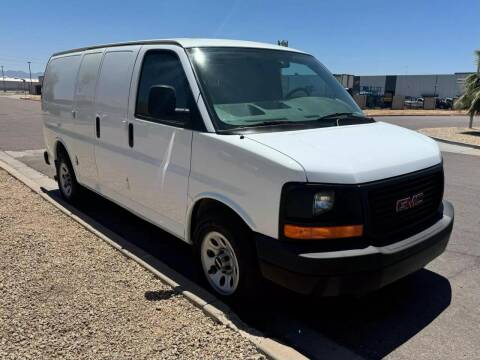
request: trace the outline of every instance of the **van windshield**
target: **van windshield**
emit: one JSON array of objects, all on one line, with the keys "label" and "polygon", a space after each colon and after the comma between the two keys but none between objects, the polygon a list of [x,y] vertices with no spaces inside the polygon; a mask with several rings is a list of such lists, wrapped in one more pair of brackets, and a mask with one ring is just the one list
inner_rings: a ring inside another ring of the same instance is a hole
[{"label": "van windshield", "polygon": [[189,48],[188,52],[207,102],[217,130],[247,129],[260,127],[271,128],[299,126],[304,127],[337,126],[339,118],[347,116],[351,124],[364,122],[365,118],[361,110],[337,80],[312,56],[305,54],[288,51],[261,49],[226,47]]}]

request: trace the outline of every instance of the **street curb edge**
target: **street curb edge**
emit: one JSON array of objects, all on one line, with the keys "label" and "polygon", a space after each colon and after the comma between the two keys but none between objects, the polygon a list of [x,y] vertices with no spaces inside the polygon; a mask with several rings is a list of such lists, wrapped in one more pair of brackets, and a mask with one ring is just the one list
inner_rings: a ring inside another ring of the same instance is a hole
[{"label": "street curb edge", "polygon": [[[119,235],[115,234],[93,219],[82,213],[82,215],[88,222],[78,216],[61,204],[51,198],[43,191],[44,187],[21,172],[22,167],[36,173],[44,184],[48,184],[56,188],[56,182],[24,164],[0,150],[0,167],[57,208],[63,213],[73,219],[87,230],[95,235],[120,252],[125,256],[133,260],[145,269],[152,273],[176,292],[184,296],[188,301],[201,310],[212,319],[218,323],[228,327],[250,341],[256,348],[260,352],[270,359],[277,360],[297,359],[302,360],[307,358],[296,350],[273,339],[266,337],[260,332],[246,325],[228,306],[200,287],[159,260],[154,258],[143,250],[130,243]],[[142,254],[141,258],[147,258],[157,266],[153,266],[114,241],[109,237],[114,237],[121,243],[126,244],[138,254]],[[210,301],[205,300],[196,294],[204,294]],[[154,267],[160,267],[162,271],[158,270]],[[164,273],[168,272],[170,276]]]}]

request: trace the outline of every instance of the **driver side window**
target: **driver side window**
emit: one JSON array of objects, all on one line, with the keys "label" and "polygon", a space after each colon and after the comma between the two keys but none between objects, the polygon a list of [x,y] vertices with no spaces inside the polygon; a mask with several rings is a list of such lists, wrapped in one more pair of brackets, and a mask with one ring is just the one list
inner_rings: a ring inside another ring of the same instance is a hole
[{"label": "driver side window", "polygon": [[[195,103],[187,79],[180,61],[176,54],[170,51],[162,50],[153,50],[146,53],[144,57],[138,88],[135,116],[139,118],[146,120],[180,126],[184,125],[187,121],[191,119],[191,114],[196,112]],[[175,97],[174,109],[173,113],[169,112],[168,116],[164,115],[159,115],[162,109],[158,109],[162,104],[158,105],[156,114],[149,113],[149,102],[151,89],[156,86],[168,87],[173,89]]]},{"label": "driver side window", "polygon": [[329,88],[325,82],[321,79],[315,71],[305,64],[290,62],[289,66],[281,69],[282,87],[284,97],[292,98],[309,96],[328,97],[334,97],[328,89]]}]

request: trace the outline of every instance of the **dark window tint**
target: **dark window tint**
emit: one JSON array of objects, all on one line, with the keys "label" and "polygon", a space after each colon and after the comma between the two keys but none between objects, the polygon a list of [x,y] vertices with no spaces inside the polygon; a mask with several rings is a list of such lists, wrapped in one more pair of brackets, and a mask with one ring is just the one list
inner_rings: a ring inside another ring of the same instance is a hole
[{"label": "dark window tint", "polygon": [[269,122],[296,122],[301,126],[325,126],[326,122],[316,121],[321,117],[337,113],[352,113],[359,117],[364,115],[352,98],[335,78],[314,58],[310,55],[288,51],[227,47],[206,47],[187,49],[195,69],[211,114],[216,126],[219,130],[263,126]]},{"label": "dark window tint", "polygon": [[[195,106],[186,76],[179,59],[174,53],[167,51],[151,51],[146,54],[143,62],[138,91],[136,107],[136,115],[141,118],[156,121],[161,121],[183,123],[190,118],[190,113],[196,111],[192,108]],[[149,113],[148,105],[150,89],[154,86],[160,86],[174,87],[176,99],[175,111],[174,114],[160,118],[156,117]]]},{"label": "dark window tint", "polygon": [[61,105],[71,106],[74,95],[75,86],[75,82],[81,58],[81,55],[72,55],[68,56],[64,56],[52,59],[49,63],[47,68],[45,82],[43,92],[45,101],[54,103]]}]

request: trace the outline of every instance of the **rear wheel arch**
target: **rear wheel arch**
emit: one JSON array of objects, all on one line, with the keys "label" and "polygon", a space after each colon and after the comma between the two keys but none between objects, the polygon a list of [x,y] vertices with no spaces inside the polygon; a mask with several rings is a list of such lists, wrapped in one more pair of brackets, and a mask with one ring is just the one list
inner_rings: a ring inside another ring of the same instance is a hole
[{"label": "rear wheel arch", "polygon": [[53,156],[54,155],[55,156],[55,160],[59,160],[58,159],[61,153],[65,154],[69,158],[73,165],[73,160],[71,156],[70,157],[70,152],[69,148],[63,139],[59,138],[56,138],[55,141],[53,150],[54,150]]},{"label": "rear wheel arch", "polygon": [[82,190],[82,186],[78,182],[73,164],[66,147],[62,142],[58,141],[55,146],[55,158],[56,178],[61,195],[68,202],[75,204],[80,202]]},{"label": "rear wheel arch", "polygon": [[69,159],[73,169],[74,173],[78,180],[77,168],[76,167],[75,159],[71,156],[67,146],[63,140],[59,138],[57,138],[55,142],[54,149],[54,162],[55,166],[57,166],[59,157],[61,154],[67,155],[65,156]]},{"label": "rear wheel arch", "polygon": [[63,153],[69,156],[68,150],[67,149],[65,145],[61,140],[57,139],[56,143],[55,141],[54,152],[55,160],[58,160],[59,156]]},{"label": "rear wheel arch", "polygon": [[[79,176],[76,161],[75,163],[75,158],[71,156],[71,153],[63,140],[59,138],[55,139],[55,144],[53,148],[53,152],[55,169],[56,169],[58,165],[58,161],[59,157],[62,152],[70,161],[71,166],[72,164],[73,173],[78,182]],[[79,184],[81,185],[80,181]]]}]

